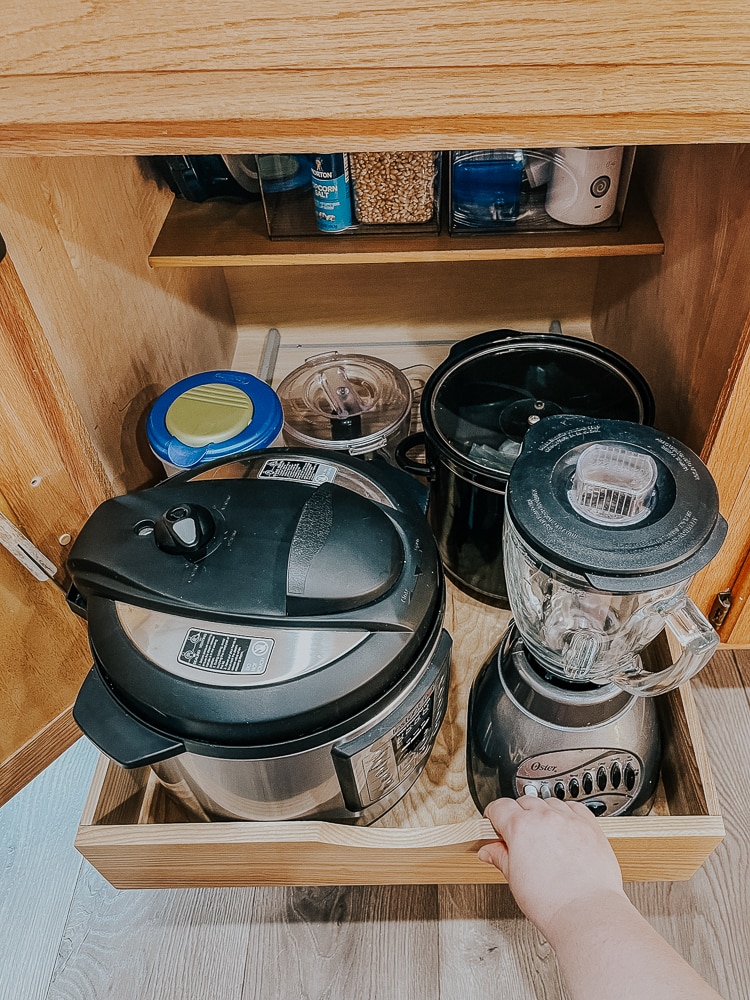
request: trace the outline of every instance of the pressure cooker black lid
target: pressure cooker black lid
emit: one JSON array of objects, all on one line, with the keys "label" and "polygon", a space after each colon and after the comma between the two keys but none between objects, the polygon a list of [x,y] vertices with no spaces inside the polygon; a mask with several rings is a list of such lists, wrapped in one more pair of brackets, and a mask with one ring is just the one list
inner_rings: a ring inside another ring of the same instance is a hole
[{"label": "pressure cooker black lid", "polygon": [[220,621],[335,614],[369,605],[389,591],[401,573],[405,557],[404,545],[394,522],[380,506],[331,482],[314,489],[298,483],[256,480],[187,482],[176,489],[149,489],[108,500],[94,512],[71,549],[68,565],[76,586],[84,595],[95,594],[168,612],[187,613]]},{"label": "pressure cooker black lid", "polygon": [[544,420],[527,432],[521,454],[510,474],[506,496],[506,510],[524,541],[551,564],[585,577],[597,589],[619,592],[638,592],[662,588],[688,579],[714,557],[723,542],[728,527],[719,512],[717,488],[707,468],[691,450],[675,439],[652,428],[630,422],[563,415]]},{"label": "pressure cooker black lid", "polygon": [[203,469],[198,479],[183,474],[156,487],[106,501],[89,517],[71,551],[68,566],[74,583],[85,599],[90,640],[101,685],[125,712],[166,735],[227,746],[267,744],[309,736],[362,711],[387,692],[417,662],[443,611],[443,583],[434,543],[409,476],[384,464],[285,449],[273,449]]},{"label": "pressure cooker black lid", "polygon": [[459,460],[505,480],[520,451],[525,434],[542,418],[559,413],[572,413],[650,423],[653,419],[653,398],[645,380],[635,368],[617,354],[590,341],[559,335],[527,334],[498,329],[459,343],[428,381],[422,396],[422,419],[426,430],[437,436],[438,444]]}]

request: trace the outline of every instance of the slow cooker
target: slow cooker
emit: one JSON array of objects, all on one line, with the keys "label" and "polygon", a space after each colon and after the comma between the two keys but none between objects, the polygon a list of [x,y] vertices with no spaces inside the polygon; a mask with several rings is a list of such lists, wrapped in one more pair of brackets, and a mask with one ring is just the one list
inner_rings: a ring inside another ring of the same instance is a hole
[{"label": "slow cooker", "polygon": [[[480,334],[458,342],[427,380],[419,402],[423,431],[403,439],[394,453],[399,467],[429,481],[428,516],[447,575],[464,590],[479,600],[508,607],[502,552],[502,527],[508,478],[528,429],[550,415],[565,413],[625,420],[647,424],[653,423],[654,405],[650,388],[638,370],[612,350],[580,338],[551,334],[535,334],[503,329]],[[417,460],[408,454],[419,445],[424,445],[425,462]]]},{"label": "slow cooker", "polygon": [[425,492],[412,478],[387,464],[309,450],[269,449],[174,476],[157,486],[106,501],[88,518],[67,560],[74,587],[69,600],[86,617],[94,663],[77,697],[73,715],[84,733],[107,755],[125,768],[147,765],[194,816],[212,819],[275,820],[313,818],[355,823],[371,823],[400,799],[419,776],[430,753],[445,712],[450,668],[451,638],[443,628],[445,589],[439,558],[424,514]]}]

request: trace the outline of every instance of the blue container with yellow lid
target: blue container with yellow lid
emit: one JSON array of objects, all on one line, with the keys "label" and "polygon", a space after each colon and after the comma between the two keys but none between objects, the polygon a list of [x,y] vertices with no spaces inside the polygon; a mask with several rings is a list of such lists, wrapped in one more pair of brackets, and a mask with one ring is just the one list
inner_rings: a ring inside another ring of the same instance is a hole
[{"label": "blue container with yellow lid", "polygon": [[159,396],[152,405],[147,421],[147,437],[152,451],[160,459],[169,475],[218,459],[270,446],[280,432],[283,422],[282,407],[278,396],[272,388],[260,379],[248,373],[227,370],[202,372],[180,380]]}]

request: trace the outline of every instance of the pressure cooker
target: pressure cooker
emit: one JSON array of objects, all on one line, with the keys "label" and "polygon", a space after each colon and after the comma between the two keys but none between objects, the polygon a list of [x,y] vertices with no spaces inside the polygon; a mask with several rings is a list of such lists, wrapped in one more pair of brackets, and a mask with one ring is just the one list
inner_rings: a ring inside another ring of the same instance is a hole
[{"label": "pressure cooker", "polygon": [[[419,402],[423,430],[398,444],[395,455],[399,467],[429,481],[428,515],[448,577],[476,599],[508,608],[502,549],[502,529],[507,481],[528,430],[547,416],[563,413],[619,419],[645,424],[654,422],[653,396],[643,376],[628,361],[611,350],[584,339],[554,334],[535,334],[503,329],[480,334],[458,342],[427,380]],[[409,452],[423,444],[425,462],[412,457]]]},{"label": "pressure cooker", "polygon": [[73,715],[84,733],[107,755],[125,768],[147,765],[194,818],[255,820],[321,819],[369,824],[397,802],[417,779],[429,756],[446,709],[452,639],[443,628],[445,589],[439,557],[424,514],[425,490],[408,475],[388,465],[314,450],[267,449],[180,474],[154,487],[107,500],[93,512],[73,546],[68,560],[73,586],[69,602],[86,617],[94,663],[77,697]]}]

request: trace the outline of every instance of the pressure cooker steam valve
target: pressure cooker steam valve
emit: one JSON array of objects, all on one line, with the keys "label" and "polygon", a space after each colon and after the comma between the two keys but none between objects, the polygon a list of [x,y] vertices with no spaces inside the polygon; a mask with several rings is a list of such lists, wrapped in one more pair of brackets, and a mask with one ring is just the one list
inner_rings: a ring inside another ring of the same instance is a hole
[{"label": "pressure cooker steam valve", "polygon": [[166,553],[188,557],[201,555],[214,536],[216,528],[214,519],[210,511],[203,506],[192,504],[179,504],[168,509],[154,524],[154,539],[158,547]]}]

